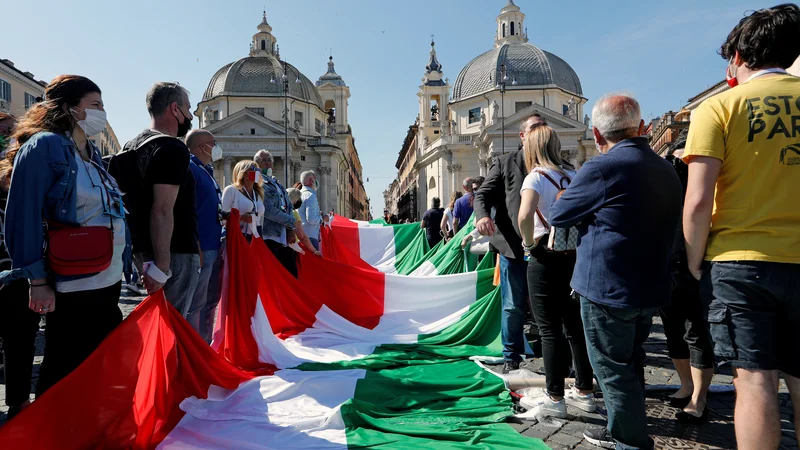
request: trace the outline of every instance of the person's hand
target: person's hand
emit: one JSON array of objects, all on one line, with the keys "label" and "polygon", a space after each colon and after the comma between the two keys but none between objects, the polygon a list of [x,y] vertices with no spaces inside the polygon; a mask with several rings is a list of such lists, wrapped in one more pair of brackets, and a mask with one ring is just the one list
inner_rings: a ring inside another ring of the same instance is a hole
[{"label": "person's hand", "polygon": [[315,256],[321,257],[322,255],[320,251],[319,250],[315,250],[313,253],[314,257]]},{"label": "person's hand", "polygon": [[[45,314],[55,311],[55,297],[53,289],[48,285],[44,285],[40,286],[30,286],[30,295],[29,308],[36,313]],[[32,284],[41,284],[36,282],[35,282]]]},{"label": "person's hand", "polygon": [[462,239],[461,246],[462,249],[465,249],[469,244],[472,239],[472,236],[468,234]]},{"label": "person's hand", "polygon": [[484,217],[477,221],[476,227],[481,235],[486,236],[492,236],[495,232],[495,225],[490,217]]},{"label": "person's hand", "polygon": [[142,277],[143,283],[148,295],[152,295],[163,287],[165,283],[160,283],[155,280],[146,273]]}]

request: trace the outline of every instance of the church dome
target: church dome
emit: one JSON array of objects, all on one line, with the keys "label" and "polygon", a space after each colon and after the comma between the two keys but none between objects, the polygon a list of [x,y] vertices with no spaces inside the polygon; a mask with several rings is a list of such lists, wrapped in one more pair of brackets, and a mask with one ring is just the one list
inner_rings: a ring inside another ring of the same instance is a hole
[{"label": "church dome", "polygon": [[[581,83],[575,71],[561,58],[551,53],[540,49],[532,44],[520,42],[521,43],[506,43],[480,55],[468,63],[460,72],[453,87],[452,101],[459,101],[492,90],[496,88],[496,79],[502,65],[506,65],[506,72],[509,79],[516,81],[515,89],[553,85],[575,94],[582,95]],[[510,80],[506,86],[512,85]]]},{"label": "church dome", "polygon": [[[211,79],[203,97],[203,102],[221,95],[257,97],[283,97],[282,81],[283,69],[283,63],[271,56],[256,56],[246,57],[226,65],[217,71]],[[313,83],[295,67],[287,63],[286,68],[289,84],[288,96],[309,102],[323,108],[323,102]]]},{"label": "church dome", "polygon": [[267,23],[265,11],[257,28],[258,32],[254,35],[250,47],[250,56],[228,64],[219,69],[211,79],[201,101],[206,101],[218,96],[269,97],[283,97],[282,77],[284,73],[284,63],[289,86],[288,96],[317,105],[322,110],[323,102],[313,83],[295,67],[281,60],[275,37],[271,33],[272,27]]}]

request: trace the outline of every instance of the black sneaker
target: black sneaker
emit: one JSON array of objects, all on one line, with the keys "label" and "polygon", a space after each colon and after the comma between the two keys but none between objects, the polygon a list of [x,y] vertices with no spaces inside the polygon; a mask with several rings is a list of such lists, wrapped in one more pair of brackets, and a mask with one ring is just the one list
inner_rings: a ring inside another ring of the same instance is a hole
[{"label": "black sneaker", "polygon": [[607,428],[592,428],[594,429],[589,429],[583,432],[584,438],[592,444],[604,448],[612,449],[616,448],[616,442],[615,442]]},{"label": "black sneaker", "polygon": [[504,365],[502,370],[502,374],[507,374],[510,372],[514,370],[518,370],[519,368],[520,363],[516,361],[510,360],[506,361]]}]

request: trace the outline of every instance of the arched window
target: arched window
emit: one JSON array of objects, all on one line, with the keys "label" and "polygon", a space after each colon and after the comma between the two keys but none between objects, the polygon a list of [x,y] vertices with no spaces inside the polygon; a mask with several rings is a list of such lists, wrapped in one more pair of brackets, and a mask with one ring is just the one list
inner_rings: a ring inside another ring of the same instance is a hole
[{"label": "arched window", "polygon": [[502,25],[502,37],[506,37],[506,25],[504,22]]},{"label": "arched window", "polygon": [[436,188],[436,183],[434,177],[431,177],[430,179],[428,188],[431,189]]},{"label": "arched window", "polygon": [[515,35],[515,23],[513,22],[511,22],[510,33],[512,36]]},{"label": "arched window", "polygon": [[266,42],[267,41],[263,40],[261,42],[261,49],[262,51],[266,50]]}]

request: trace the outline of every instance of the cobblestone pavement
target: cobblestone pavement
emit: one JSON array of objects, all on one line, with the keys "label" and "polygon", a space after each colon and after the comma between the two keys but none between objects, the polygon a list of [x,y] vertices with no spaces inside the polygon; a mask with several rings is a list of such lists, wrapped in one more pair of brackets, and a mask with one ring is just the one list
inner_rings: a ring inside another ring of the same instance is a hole
[{"label": "cobblestone pavement", "polygon": [[[698,449],[709,450],[735,448],[733,413],[735,397],[733,393],[711,393],[709,397],[710,422],[703,427],[679,425],[675,420],[676,409],[664,405],[659,394],[648,394],[647,405],[649,420],[649,433],[656,443],[656,450]],[[605,426],[605,417],[599,413],[591,414],[569,407],[570,419],[559,426],[551,424],[534,424],[530,422],[516,422],[511,425],[524,435],[543,439],[547,445],[556,450],[580,450],[599,449],[583,439],[582,433],[589,427]],[[651,335],[645,345],[647,353],[646,366],[646,382],[650,385],[679,385],[679,380],[667,355],[666,342],[660,320],[656,316]],[[793,427],[793,414],[788,392],[781,381],[780,399],[783,436],[780,449],[798,449],[797,442]],[[42,357],[44,344],[43,330],[40,330],[37,343],[32,390],[35,385]],[[125,318],[141,301],[143,297],[121,297],[119,305]],[[5,385],[0,383],[0,427],[6,422]],[[733,382],[730,373],[724,370],[713,378],[714,385],[729,385]],[[543,374],[542,360],[535,359],[524,363],[521,367]],[[602,399],[599,399],[599,412],[604,412]],[[499,370],[500,366],[494,366],[493,370]]]}]

